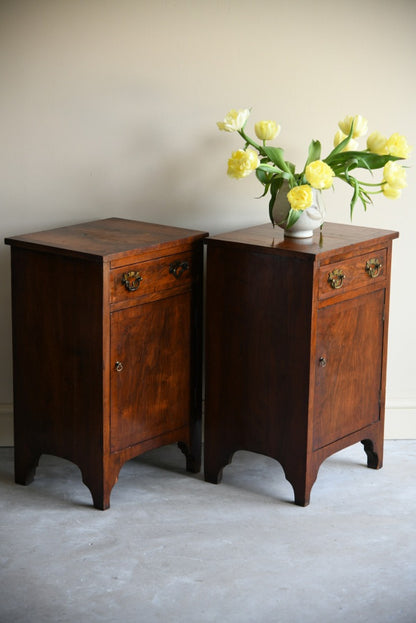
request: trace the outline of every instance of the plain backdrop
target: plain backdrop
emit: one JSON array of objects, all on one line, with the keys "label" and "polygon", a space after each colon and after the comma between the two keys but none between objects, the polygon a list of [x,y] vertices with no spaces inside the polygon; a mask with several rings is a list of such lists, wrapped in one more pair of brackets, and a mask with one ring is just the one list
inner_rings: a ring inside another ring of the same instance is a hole
[{"label": "plain backdrop", "polygon": [[[237,136],[219,132],[215,124],[232,108],[254,107],[247,129],[251,131],[255,120],[274,119],[283,127],[276,143],[285,149],[286,157],[302,167],[311,138],[322,141],[324,155],[330,151],[337,124],[346,114],[361,114],[368,119],[370,131],[404,134],[411,145],[416,145],[415,116],[416,3],[412,0],[351,0],[347,4],[324,0],[290,2],[277,0],[37,0],[1,0],[0,11],[0,238],[110,216],[116,216],[206,230],[213,234],[268,221],[267,199],[258,199],[262,189],[253,176],[236,182],[225,175],[230,152],[242,146]],[[408,169],[408,187],[397,202],[379,196],[365,214],[357,204],[353,224],[399,230],[400,238],[394,242],[387,392],[387,437],[416,436],[415,340],[415,280],[416,182],[414,168]],[[11,413],[12,385],[9,247],[0,245],[0,412]],[[326,191],[327,220],[348,224],[350,189],[337,180],[334,191]]]}]

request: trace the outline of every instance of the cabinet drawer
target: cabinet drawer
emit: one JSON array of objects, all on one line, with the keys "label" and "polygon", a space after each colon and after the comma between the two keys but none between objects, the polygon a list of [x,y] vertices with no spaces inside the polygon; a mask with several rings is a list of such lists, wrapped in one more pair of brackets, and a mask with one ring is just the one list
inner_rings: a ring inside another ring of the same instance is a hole
[{"label": "cabinet drawer", "polygon": [[192,253],[190,252],[167,256],[143,262],[133,264],[111,271],[110,301],[112,303],[132,298],[136,298],[149,294],[178,287],[183,287],[184,284],[191,284],[192,278]]},{"label": "cabinet drawer", "polygon": [[348,260],[341,260],[340,262],[327,265],[320,268],[319,273],[319,300],[325,299],[343,292],[366,286],[375,281],[385,281],[386,255],[386,248],[363,255],[354,257]]}]

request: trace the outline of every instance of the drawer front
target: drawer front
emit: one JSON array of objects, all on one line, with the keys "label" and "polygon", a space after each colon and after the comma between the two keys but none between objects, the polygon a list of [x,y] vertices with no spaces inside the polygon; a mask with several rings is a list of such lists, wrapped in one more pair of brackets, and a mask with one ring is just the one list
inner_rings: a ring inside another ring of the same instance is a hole
[{"label": "drawer front", "polygon": [[183,286],[185,284],[191,285],[192,279],[192,253],[190,252],[167,256],[143,262],[133,264],[111,271],[110,302],[112,303],[128,299],[132,299],[157,292]]},{"label": "drawer front", "polygon": [[376,281],[385,281],[385,275],[387,254],[386,249],[381,249],[370,253],[321,267],[319,271],[319,298],[320,300],[335,296],[344,292],[367,286]]}]

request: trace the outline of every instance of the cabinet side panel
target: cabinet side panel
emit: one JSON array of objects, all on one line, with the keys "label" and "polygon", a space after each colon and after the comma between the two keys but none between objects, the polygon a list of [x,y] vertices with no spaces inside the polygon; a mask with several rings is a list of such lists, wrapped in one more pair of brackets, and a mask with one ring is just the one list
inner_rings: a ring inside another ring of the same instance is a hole
[{"label": "cabinet side panel", "polygon": [[29,444],[34,452],[55,454],[71,460],[78,464],[99,450],[102,444],[102,268],[100,264],[17,248],[12,248],[14,400],[16,445]]},{"label": "cabinet side panel", "polygon": [[306,444],[311,328],[312,281],[313,263],[297,258],[290,258],[227,246],[208,245],[206,336],[206,450],[215,454],[215,448],[243,449],[261,452],[279,459],[289,453],[296,454],[294,439]]}]

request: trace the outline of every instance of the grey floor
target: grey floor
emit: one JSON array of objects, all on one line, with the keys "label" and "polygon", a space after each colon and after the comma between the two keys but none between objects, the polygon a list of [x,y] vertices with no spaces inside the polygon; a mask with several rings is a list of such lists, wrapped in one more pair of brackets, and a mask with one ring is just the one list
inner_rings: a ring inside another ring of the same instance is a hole
[{"label": "grey floor", "polygon": [[42,456],[35,480],[28,488],[13,484],[13,449],[0,448],[0,623],[116,622],[125,623],[286,623],[369,622],[416,623],[416,441],[386,441],[384,467],[378,471],[367,469],[361,443],[329,457],[321,467],[308,508],[299,508],[292,503],[292,490],[277,462],[263,456],[237,452],[220,485],[205,484],[202,477],[184,473],[183,456],[174,446],[158,449],[125,464],[111,496],[111,508],[104,512],[92,509],[90,494],[81,481],[79,469],[63,459]]}]

